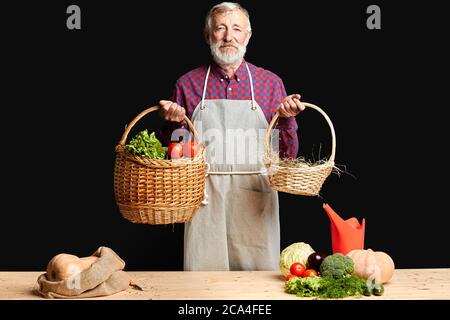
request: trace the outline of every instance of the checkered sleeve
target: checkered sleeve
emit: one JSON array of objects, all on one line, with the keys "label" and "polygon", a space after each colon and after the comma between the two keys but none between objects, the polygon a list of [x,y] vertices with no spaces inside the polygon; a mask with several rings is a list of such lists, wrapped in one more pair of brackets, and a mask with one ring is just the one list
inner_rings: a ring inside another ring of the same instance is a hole
[{"label": "checkered sleeve", "polygon": [[[174,130],[181,128],[186,128],[187,124],[184,122],[180,123],[169,121],[164,121],[160,131],[160,140],[163,146],[168,146],[171,141],[171,136]],[[170,101],[173,101],[184,108],[186,105],[186,101],[182,86],[180,82],[181,81],[177,81]]]},{"label": "checkered sleeve", "polygon": [[[296,159],[298,153],[299,145],[297,133],[298,126],[295,117],[283,118],[280,117],[278,123],[277,129],[279,129],[279,139],[280,158],[289,158]],[[279,77],[275,86],[273,103],[272,108],[274,114],[283,100],[287,95],[284,85],[281,79]]]}]

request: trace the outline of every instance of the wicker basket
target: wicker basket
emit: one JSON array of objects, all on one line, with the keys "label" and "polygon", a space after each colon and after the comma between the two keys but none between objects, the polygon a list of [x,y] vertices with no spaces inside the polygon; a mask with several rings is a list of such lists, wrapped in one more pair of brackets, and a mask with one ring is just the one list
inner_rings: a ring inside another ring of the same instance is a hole
[{"label": "wicker basket", "polygon": [[321,113],[328,123],[332,134],[332,150],[330,158],[326,161],[322,163],[309,165],[305,163],[300,163],[297,165],[290,165],[288,166],[278,159],[278,154],[274,154],[271,143],[271,131],[279,116],[278,111],[274,116],[267,130],[266,136],[265,153],[265,157],[264,161],[268,174],[271,187],[275,190],[287,193],[299,195],[312,196],[318,195],[324,182],[333,170],[334,166],[336,143],[335,131],[331,121],[324,111],[315,105],[309,103],[303,102],[305,106],[316,110]]},{"label": "wicker basket", "polygon": [[200,206],[204,196],[206,175],[207,171],[204,156],[204,144],[200,142],[198,134],[189,119],[184,117],[199,146],[199,153],[193,158],[184,158],[177,160],[156,160],[129,153],[125,148],[125,143],[128,135],[133,126],[145,115],[160,109],[156,106],[145,110],[136,117],[125,130],[119,143],[116,147],[116,157],[114,173],[114,188],[116,202],[123,217],[134,223],[153,224],[164,224],[183,223],[191,220],[196,211]]}]

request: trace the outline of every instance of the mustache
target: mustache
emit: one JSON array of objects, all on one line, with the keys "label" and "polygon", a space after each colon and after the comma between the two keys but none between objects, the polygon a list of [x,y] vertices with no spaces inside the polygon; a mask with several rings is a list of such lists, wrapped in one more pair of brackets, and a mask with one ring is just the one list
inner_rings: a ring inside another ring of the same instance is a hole
[{"label": "mustache", "polygon": [[226,42],[222,40],[222,41],[217,42],[215,45],[217,48],[226,48],[231,47],[237,49],[239,49],[239,45],[237,43],[231,42]]}]

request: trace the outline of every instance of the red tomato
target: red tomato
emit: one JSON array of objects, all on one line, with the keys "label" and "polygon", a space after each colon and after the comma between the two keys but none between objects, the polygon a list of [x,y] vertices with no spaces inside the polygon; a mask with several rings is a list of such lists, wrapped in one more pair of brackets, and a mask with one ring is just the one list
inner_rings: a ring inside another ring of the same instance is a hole
[{"label": "red tomato", "polygon": [[185,143],[183,147],[183,154],[184,156],[194,158],[198,151],[198,146],[195,141],[192,140]]},{"label": "red tomato", "polygon": [[183,147],[181,143],[177,142],[172,142],[169,146],[168,150],[168,154],[170,159],[178,159],[182,157],[183,155]]},{"label": "red tomato", "polygon": [[299,262],[296,262],[292,264],[290,268],[290,273],[297,276],[301,277],[304,272],[306,269],[305,265]]},{"label": "red tomato", "polygon": [[302,277],[308,277],[313,276],[317,277],[318,276],[318,272],[316,270],[312,269],[308,269],[303,272]]},{"label": "red tomato", "polygon": [[288,274],[285,278],[285,281],[288,281],[294,278],[298,278],[298,276],[292,274]]}]

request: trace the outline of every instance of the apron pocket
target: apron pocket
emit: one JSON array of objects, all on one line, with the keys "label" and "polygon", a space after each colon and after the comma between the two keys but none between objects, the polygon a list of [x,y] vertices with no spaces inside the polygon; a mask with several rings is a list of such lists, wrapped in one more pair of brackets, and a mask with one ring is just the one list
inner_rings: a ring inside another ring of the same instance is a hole
[{"label": "apron pocket", "polygon": [[231,199],[228,203],[227,208],[227,227],[229,242],[235,245],[265,248],[267,247],[268,235],[270,224],[275,213],[273,202],[273,194],[269,192],[262,192],[238,188],[237,190],[230,193]]},{"label": "apron pocket", "polygon": [[277,268],[279,256],[279,227],[277,205],[277,195],[273,192],[261,192],[245,189],[237,188],[235,192],[230,192],[231,199],[228,203],[227,220],[228,251],[230,264],[230,270],[273,270]]}]

